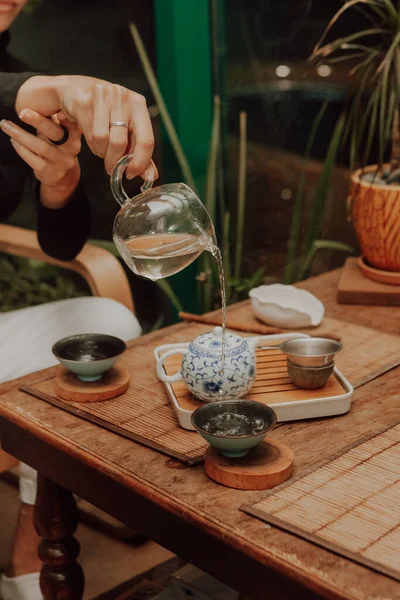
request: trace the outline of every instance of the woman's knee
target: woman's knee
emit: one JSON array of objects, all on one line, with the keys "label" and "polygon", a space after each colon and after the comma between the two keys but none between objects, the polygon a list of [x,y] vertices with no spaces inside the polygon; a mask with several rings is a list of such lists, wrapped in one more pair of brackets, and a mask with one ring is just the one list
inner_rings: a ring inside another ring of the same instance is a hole
[{"label": "woman's knee", "polygon": [[106,333],[120,337],[125,340],[132,339],[141,336],[141,327],[135,315],[124,305],[112,299],[108,298],[93,297],[89,299],[92,301],[93,306],[91,307],[94,321],[99,323],[100,327],[107,329]]},{"label": "woman's knee", "polygon": [[63,306],[64,310],[68,311],[71,328],[80,329],[80,332],[103,333],[116,336],[126,340],[135,338],[141,336],[141,327],[135,315],[127,307],[115,300],[109,298],[97,297],[86,297],[72,299],[64,302],[69,303]]}]

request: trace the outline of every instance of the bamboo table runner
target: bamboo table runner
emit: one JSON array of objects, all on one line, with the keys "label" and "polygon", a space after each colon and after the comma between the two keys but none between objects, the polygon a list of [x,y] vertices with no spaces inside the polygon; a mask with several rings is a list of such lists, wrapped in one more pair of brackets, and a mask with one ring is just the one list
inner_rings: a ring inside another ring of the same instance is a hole
[{"label": "bamboo table runner", "polygon": [[[118,363],[122,366],[128,368],[131,376],[129,386],[125,393],[113,399],[92,403],[69,402],[57,397],[55,389],[55,376],[48,377],[23,389],[24,391],[65,410],[112,431],[191,465],[197,464],[202,461],[208,445],[198,433],[182,429],[178,424],[164,386],[157,378],[150,384],[145,384],[152,378],[148,370],[155,371],[154,358],[151,365],[147,365],[134,347],[126,351]],[[287,376],[286,357],[278,350],[258,350],[259,367],[256,380],[248,397],[266,403],[270,397],[276,402],[286,402],[343,395],[345,391],[337,379],[333,375],[324,389],[314,390],[300,390],[291,383]],[[203,404],[192,396],[183,382],[177,382],[174,387],[181,406],[189,407],[193,410]],[[176,372],[179,368],[182,355],[169,357],[166,362],[167,373]]]},{"label": "bamboo table runner", "polygon": [[[191,465],[201,463],[208,445],[198,433],[181,429],[178,423],[164,385],[157,379],[153,348],[137,344],[128,349],[118,363],[127,368],[131,376],[128,390],[123,395],[111,400],[89,405],[70,403],[57,398],[54,391],[54,376],[48,377],[23,389],[28,393],[103,427]],[[355,387],[361,385],[394,367],[400,363],[400,337],[388,334],[377,335],[374,330],[332,319],[324,319],[323,328],[341,335],[345,349],[337,358],[336,363]],[[205,329],[203,325],[196,328],[190,327],[189,341]],[[248,306],[241,308],[245,315],[252,315]],[[176,339],[166,336],[164,343],[176,342]],[[257,383],[251,394],[257,394]],[[285,391],[294,391],[281,389],[283,402]],[[185,339],[180,331],[179,340]],[[305,393],[299,390],[299,394]]]},{"label": "bamboo table runner", "polygon": [[400,423],[348,449],[340,456],[302,477],[288,482],[272,491],[265,492],[254,501],[241,507],[243,511],[353,560],[390,576],[400,581],[400,512],[399,508],[400,488]]}]

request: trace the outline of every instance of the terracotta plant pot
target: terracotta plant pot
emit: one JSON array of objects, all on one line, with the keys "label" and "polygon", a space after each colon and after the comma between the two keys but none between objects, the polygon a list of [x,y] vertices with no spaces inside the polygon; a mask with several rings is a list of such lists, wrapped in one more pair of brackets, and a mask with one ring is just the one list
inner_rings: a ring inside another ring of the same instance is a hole
[{"label": "terracotta plant pot", "polygon": [[386,185],[379,183],[372,183],[361,179],[361,174],[373,172],[378,168],[375,164],[362,169],[357,170],[352,177],[350,196],[352,203],[352,216],[358,238],[364,258],[370,266],[383,270],[400,272],[400,185]]}]

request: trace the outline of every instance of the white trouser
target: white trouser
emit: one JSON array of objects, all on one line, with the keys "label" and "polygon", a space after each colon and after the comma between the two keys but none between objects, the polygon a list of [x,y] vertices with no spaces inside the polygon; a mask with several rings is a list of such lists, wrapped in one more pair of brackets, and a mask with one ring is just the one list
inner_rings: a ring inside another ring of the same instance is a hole
[{"label": "white trouser", "polygon": [[[53,344],[64,337],[80,333],[102,333],[117,336],[125,341],[138,337],[141,333],[141,328],[136,318],[128,308],[114,300],[100,297],[86,297],[54,302],[0,314],[0,383],[58,364],[51,350]],[[34,505],[36,494],[36,472],[25,464],[20,466],[20,495],[23,502]]]}]

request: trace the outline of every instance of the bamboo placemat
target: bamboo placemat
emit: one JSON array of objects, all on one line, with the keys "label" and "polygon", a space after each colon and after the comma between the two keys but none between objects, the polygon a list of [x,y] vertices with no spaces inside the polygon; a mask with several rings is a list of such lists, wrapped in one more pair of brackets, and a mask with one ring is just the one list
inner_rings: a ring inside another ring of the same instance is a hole
[{"label": "bamboo placemat", "polygon": [[[297,388],[291,381],[288,376],[286,361],[286,357],[280,350],[266,350],[258,349],[257,354],[257,374],[256,379],[250,391],[245,397],[250,400],[254,400],[267,404],[277,404],[297,401],[312,400],[323,398],[338,397],[346,392],[339,381],[334,376],[330,377],[326,385],[322,388],[314,390],[306,390]],[[180,407],[186,410],[193,410],[202,405],[190,392],[182,380],[171,384]],[[182,355],[169,356],[165,361],[165,369],[168,375],[179,371],[182,361]]]},{"label": "bamboo placemat", "polygon": [[181,461],[190,466],[201,462],[208,445],[198,433],[182,429],[177,421],[164,387],[155,374],[155,358],[143,349],[133,347],[125,352],[118,363],[128,369],[131,376],[129,386],[126,392],[120,396],[110,400],[87,404],[67,402],[57,397],[54,390],[55,376],[48,377],[28,387],[23,388],[24,391],[64,410],[103,427],[116,433]]},{"label": "bamboo placemat", "polygon": [[400,513],[398,509],[400,493],[400,425],[398,424],[350,448],[342,455],[300,478],[288,482],[272,491],[265,492],[250,504],[240,507],[243,511],[371,568],[400,581]]}]

